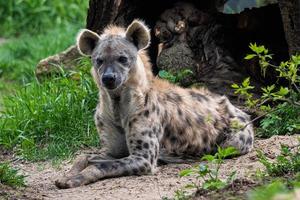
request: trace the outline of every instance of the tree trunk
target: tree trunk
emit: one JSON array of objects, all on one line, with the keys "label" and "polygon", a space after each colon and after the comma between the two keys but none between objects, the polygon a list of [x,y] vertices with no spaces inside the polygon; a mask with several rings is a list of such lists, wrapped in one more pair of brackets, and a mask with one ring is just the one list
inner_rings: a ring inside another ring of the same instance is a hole
[{"label": "tree trunk", "polygon": [[279,5],[282,17],[284,28],[286,40],[288,44],[289,48],[289,54],[292,55],[297,54],[295,53],[300,53],[300,0],[279,0]]},{"label": "tree trunk", "polygon": [[107,25],[112,24],[116,24],[118,25],[123,24],[127,24],[130,19],[127,18],[132,18],[133,20],[135,9],[136,11],[136,6],[135,0],[90,0],[86,23],[86,28],[98,33],[102,33],[101,32]]}]

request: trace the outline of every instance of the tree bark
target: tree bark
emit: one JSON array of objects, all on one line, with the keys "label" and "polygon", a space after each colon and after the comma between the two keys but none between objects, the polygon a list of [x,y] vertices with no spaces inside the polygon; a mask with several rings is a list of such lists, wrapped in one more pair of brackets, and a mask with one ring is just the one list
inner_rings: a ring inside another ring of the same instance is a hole
[{"label": "tree bark", "polygon": [[279,5],[283,22],[286,40],[288,44],[289,48],[289,54],[292,55],[299,53],[300,53],[300,0],[279,0]]}]

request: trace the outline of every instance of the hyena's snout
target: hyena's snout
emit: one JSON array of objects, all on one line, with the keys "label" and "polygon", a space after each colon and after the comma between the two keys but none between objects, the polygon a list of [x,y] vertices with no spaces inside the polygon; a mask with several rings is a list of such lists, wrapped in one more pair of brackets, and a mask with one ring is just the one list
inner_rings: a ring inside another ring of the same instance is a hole
[{"label": "hyena's snout", "polygon": [[105,71],[103,73],[101,77],[101,80],[104,87],[111,90],[117,88],[121,83],[121,75],[115,70],[110,66],[111,67],[107,67]]}]

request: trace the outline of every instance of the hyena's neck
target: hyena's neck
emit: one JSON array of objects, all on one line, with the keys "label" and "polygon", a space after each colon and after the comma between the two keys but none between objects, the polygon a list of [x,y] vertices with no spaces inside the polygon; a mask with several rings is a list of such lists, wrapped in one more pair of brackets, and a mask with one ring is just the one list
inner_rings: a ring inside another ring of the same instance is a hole
[{"label": "hyena's neck", "polygon": [[[118,114],[122,111],[126,110],[129,105],[132,104],[132,101],[135,101],[134,105],[139,105],[141,100],[145,99],[143,95],[147,93],[151,86],[152,80],[152,72],[148,70],[151,69],[150,63],[142,57],[138,56],[137,59],[136,66],[132,69],[133,71],[129,73],[131,74],[127,82],[115,90],[111,91],[107,90],[104,88],[100,88],[101,92],[100,93],[100,99],[99,101],[101,105],[107,109],[112,113]],[[132,98],[132,94],[134,97],[136,98]]]}]

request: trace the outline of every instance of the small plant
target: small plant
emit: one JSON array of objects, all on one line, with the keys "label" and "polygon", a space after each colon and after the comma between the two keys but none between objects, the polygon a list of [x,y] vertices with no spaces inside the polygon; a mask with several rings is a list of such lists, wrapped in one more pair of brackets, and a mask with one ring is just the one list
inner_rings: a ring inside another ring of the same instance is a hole
[{"label": "small plant", "polygon": [[268,158],[260,151],[258,151],[258,157],[260,162],[266,167],[266,171],[269,176],[280,176],[287,175],[287,174],[292,176],[296,174],[296,173],[300,171],[300,145],[295,146],[293,149],[283,145],[281,145],[281,151],[280,155],[277,156],[275,161],[272,162],[268,160]]},{"label": "small plant", "polygon": [[254,87],[250,84],[250,78],[246,78],[241,85],[233,84],[232,87],[239,96],[239,101],[241,98],[245,99],[245,105],[250,108],[256,110],[264,116],[267,116],[261,121],[261,125],[259,131],[259,135],[263,137],[269,137],[273,135],[293,134],[300,130],[300,118],[299,114],[300,110],[300,91],[299,87],[300,81],[300,76],[296,73],[299,71],[300,61],[300,55],[292,56],[289,61],[283,62],[278,66],[271,64],[272,54],[263,46],[259,46],[255,44],[250,44],[250,48],[254,53],[246,56],[245,59],[250,60],[248,59],[258,58],[262,73],[264,77],[270,67],[271,68],[278,72],[278,80],[281,79],[285,80],[289,84],[286,86],[281,86],[271,85],[261,88],[262,94],[259,98],[255,98],[251,91]]},{"label": "small plant", "polygon": [[18,174],[18,170],[11,168],[8,163],[0,163],[0,184],[4,184],[13,187],[21,187],[25,186],[24,176]]},{"label": "small plant", "polygon": [[214,155],[206,155],[202,157],[202,160],[208,162],[205,164],[201,163],[200,165],[189,169],[186,169],[180,172],[180,177],[191,175],[197,175],[196,178],[198,179],[202,179],[203,183],[200,185],[193,183],[186,186],[186,188],[195,188],[199,189],[202,188],[206,190],[218,190],[223,188],[229,184],[233,181],[235,176],[235,172],[233,172],[228,176],[226,180],[222,180],[219,175],[219,172],[220,168],[224,162],[224,159],[230,156],[236,155],[238,153],[236,149],[232,147],[230,147],[223,149],[220,147],[218,147],[218,152]]},{"label": "small plant", "polygon": [[178,83],[185,79],[187,77],[193,74],[193,72],[189,69],[184,69],[180,71],[175,73],[176,74],[172,74],[172,73],[165,70],[163,70],[159,71],[159,77],[163,79],[165,79],[171,82],[172,83]]},{"label": "small plant", "polygon": [[270,137],[273,135],[290,135],[299,132],[300,128],[300,108],[292,105],[285,102],[286,103],[278,104],[274,109],[273,107],[273,111],[268,113],[264,119],[260,122],[260,127],[258,130],[258,135],[261,137]]}]

